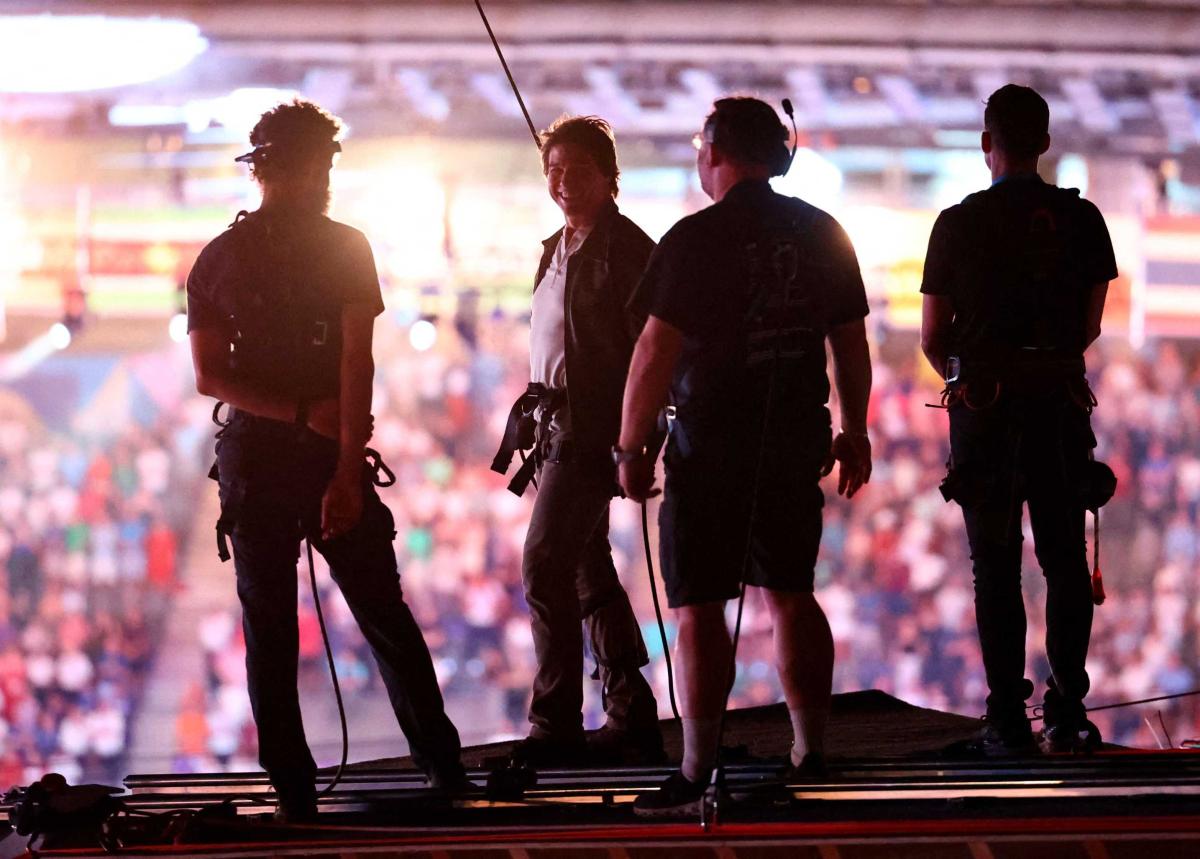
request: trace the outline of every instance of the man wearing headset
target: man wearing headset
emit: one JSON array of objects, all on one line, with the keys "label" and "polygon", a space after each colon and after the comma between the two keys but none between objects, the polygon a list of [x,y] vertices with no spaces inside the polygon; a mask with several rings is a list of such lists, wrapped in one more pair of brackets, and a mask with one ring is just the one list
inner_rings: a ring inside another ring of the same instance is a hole
[{"label": "man wearing headset", "polygon": [[[776,194],[767,181],[790,167],[786,131],[772,107],[752,97],[717,100],[697,139],[700,184],[715,204],[680,221],[663,237],[632,302],[649,319],[636,345],[626,386],[619,446],[614,451],[622,487],[635,502],[657,494],[647,442],[669,392],[674,414],[664,458],[665,487],[659,522],[662,575],[680,626],[677,645],[684,741],[683,766],[656,791],[638,798],[634,810],[643,815],[687,813],[698,808],[716,760],[721,717],[732,679],[733,644],[725,623],[725,603],[738,596],[741,583],[760,589],[773,619],[776,662],[795,733],[789,766],[806,773],[821,772],[832,682],[833,646],[828,622],[812,591],[824,500],[818,480],[840,461],[838,492],[851,496],[869,479],[872,461],[865,422],[871,375],[864,320],[869,310],[856,258],[847,236],[831,216],[800,200]],[[830,391],[824,347],[832,347],[842,430],[834,437],[826,404]]]},{"label": "man wearing headset", "polygon": [[316,815],[315,764],[305,740],[297,691],[297,563],[302,538],[323,555],[376,658],[397,719],[410,744],[413,758],[435,788],[464,788],[458,732],[447,717],[426,643],[402,595],[393,547],[394,517],[378,496],[364,454],[371,427],[373,321],[384,310],[370,247],[361,232],[327,218],[330,175],[341,122],[312,103],[298,100],[266,112],[250,134],[255,150],[237,160],[249,162],[264,195],[259,210],[240,213],[232,226],[203,249],[187,281],[188,328],[198,391],[231,406],[230,419],[218,435],[216,467],[222,505],[217,537],[223,561],[231,541],[245,636],[249,693],[258,733],[260,761],[279,797],[278,818],[292,823]]}]

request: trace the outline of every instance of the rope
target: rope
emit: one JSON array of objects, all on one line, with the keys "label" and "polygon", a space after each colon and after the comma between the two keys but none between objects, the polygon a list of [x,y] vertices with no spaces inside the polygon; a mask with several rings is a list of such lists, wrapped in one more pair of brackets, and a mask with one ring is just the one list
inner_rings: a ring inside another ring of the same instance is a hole
[{"label": "rope", "polygon": [[676,699],[672,660],[656,586],[649,535],[647,505],[642,501],[641,508],[642,531],[651,592],[655,614],[662,644],[667,673],[669,698],[675,720],[681,719]]},{"label": "rope", "polygon": [[530,132],[539,151],[541,150],[541,140],[538,134],[498,42],[494,34],[480,0],[475,0],[475,4],[494,47],[498,57],[529,128]]},{"label": "rope", "polygon": [[317,794],[318,798],[329,795],[341,780],[348,761],[348,729],[345,709],[331,646],[321,605],[315,574],[311,541],[306,538],[305,543],[310,581],[315,607],[334,690],[337,704],[342,736],[342,750],[340,763],[329,784]]}]

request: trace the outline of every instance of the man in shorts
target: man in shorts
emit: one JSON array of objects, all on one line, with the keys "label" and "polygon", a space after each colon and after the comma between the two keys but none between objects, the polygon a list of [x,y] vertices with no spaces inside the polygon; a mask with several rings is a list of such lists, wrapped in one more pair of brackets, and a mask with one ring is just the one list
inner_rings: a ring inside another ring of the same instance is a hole
[{"label": "man in shorts", "polygon": [[[669,605],[677,611],[684,754],[681,770],[634,805],[641,815],[685,813],[698,807],[715,763],[723,709],[732,680],[733,644],[725,623],[725,602],[739,595],[741,583],[761,589],[773,619],[776,662],[794,728],[790,765],[811,773],[823,769],[824,739],[831,694],[833,647],[828,622],[812,591],[824,500],[818,481],[840,461],[838,492],[851,496],[869,479],[872,458],[865,425],[871,373],[864,319],[869,309],[855,254],[845,233],[830,215],[800,200],[776,194],[767,182],[790,166],[786,131],[772,107],[752,97],[719,99],[696,139],[701,185],[715,204],[678,222],[662,239],[632,302],[649,319],[636,345],[625,392],[621,436],[614,453],[624,493],[637,502],[657,493],[647,443],[668,393],[675,412],[664,458],[665,494],[660,513],[661,562]],[[841,431],[832,435],[825,344],[831,346],[841,410]]]}]

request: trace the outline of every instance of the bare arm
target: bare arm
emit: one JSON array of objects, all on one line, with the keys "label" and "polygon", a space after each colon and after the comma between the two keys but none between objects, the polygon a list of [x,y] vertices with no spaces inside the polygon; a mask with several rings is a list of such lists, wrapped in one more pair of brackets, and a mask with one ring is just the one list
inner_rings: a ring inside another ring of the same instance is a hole
[{"label": "bare arm", "polygon": [[950,298],[944,295],[924,294],[922,308],[921,343],[923,353],[940,378],[945,378],[945,374],[949,345],[949,338],[954,314]]},{"label": "bare arm", "polygon": [[872,371],[864,321],[860,319],[833,328],[829,333],[828,338],[833,356],[835,382],[841,407],[841,427],[848,433],[865,434],[867,410],[872,379]]},{"label": "bare arm", "polygon": [[338,470],[352,469],[356,479],[361,471],[364,449],[371,433],[371,403],[373,390],[374,364],[372,353],[374,314],[370,309],[351,305],[344,310],[342,323],[343,343],[340,372],[339,445]]},{"label": "bare arm", "polygon": [[646,443],[655,427],[659,410],[665,405],[671,380],[682,349],[682,334],[679,329],[656,317],[650,316],[634,348],[624,394],[619,445],[624,449],[631,449]]},{"label": "bare arm", "polygon": [[286,422],[294,422],[300,405],[295,398],[285,397],[233,377],[228,370],[228,357],[231,345],[229,339],[217,327],[194,329],[189,336],[197,391],[202,395],[212,397],[229,404],[239,410],[258,416]]},{"label": "bare arm", "polygon": [[864,321],[860,319],[834,327],[827,335],[833,357],[834,377],[841,409],[841,430],[833,440],[829,456],[822,473],[829,474],[835,461],[840,463],[838,478],[838,493],[851,498],[869,479],[872,471],[871,448],[867,432],[867,413],[872,377],[872,371]]},{"label": "bare arm", "polygon": [[[682,350],[683,334],[678,328],[652,315],[648,319],[636,343],[632,357],[624,394],[619,445],[623,450],[634,450],[646,444],[656,424],[658,412],[666,403],[669,386]],[[626,495],[637,502],[658,493],[652,490],[654,462],[645,457],[639,460],[621,463],[619,478]]]},{"label": "bare arm", "polygon": [[1107,294],[1108,282],[1102,282],[1093,286],[1088,299],[1086,325],[1086,346],[1090,346],[1101,334],[1101,323]]}]

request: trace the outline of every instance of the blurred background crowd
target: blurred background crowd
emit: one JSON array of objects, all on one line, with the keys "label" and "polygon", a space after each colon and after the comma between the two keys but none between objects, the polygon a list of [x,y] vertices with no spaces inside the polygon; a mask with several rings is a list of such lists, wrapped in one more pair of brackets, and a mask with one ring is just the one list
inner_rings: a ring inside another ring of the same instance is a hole
[{"label": "blurred background crowd", "polygon": [[[193,397],[141,427],[96,440],[39,435],[18,418],[0,422],[0,559],[5,585],[0,591],[0,782],[24,783],[51,769],[75,778],[116,779],[128,770],[133,724],[177,592],[192,585],[180,564],[180,544],[193,539],[205,564],[216,565],[207,521],[198,521],[196,499],[216,491],[204,478],[210,449],[206,405]],[[447,700],[468,744],[522,735],[534,660],[520,581],[520,554],[531,498],[516,498],[488,467],[510,401],[526,384],[526,319],[496,317],[469,333],[440,328],[436,345],[422,352],[380,326],[374,444],[397,474],[397,486],[382,493],[398,522],[396,545],[406,597],[426,634]],[[876,371],[870,418],[877,467],[869,487],[851,503],[827,491],[826,523],[818,570],[819,597],[830,618],[837,647],[836,690],[881,689],[917,705],[977,715],[986,694],[974,628],[970,567],[959,509],[943,501],[936,488],[944,473],[946,422],[935,385],[908,338],[877,330]],[[1100,456],[1121,479],[1117,496],[1103,512],[1103,565],[1109,601],[1097,611],[1089,667],[1095,706],[1194,689],[1200,619],[1194,592],[1200,541],[1200,359],[1167,340],[1134,352],[1116,339],[1103,341],[1090,356],[1090,375],[1100,405],[1094,416]],[[190,643],[205,665],[177,703],[171,767],[187,771],[254,768],[254,733],[245,695],[244,645],[230,576],[223,605],[190,619]],[[367,648],[318,555],[317,575],[343,691],[350,702],[352,736],[360,726],[379,742],[356,743],[356,754],[386,756],[404,751]],[[299,566],[301,675],[308,729],[322,763],[334,762],[338,727],[306,567]],[[638,507],[616,499],[611,534],[614,556],[643,625],[662,716],[670,715],[662,649],[649,591]],[[1150,747],[1198,734],[1197,698],[1098,713],[1095,718],[1110,741]],[[747,604],[733,707],[780,701],[765,607],[752,597]],[[1045,680],[1043,586],[1026,527],[1024,582],[1030,620],[1028,677]],[[587,719],[592,727],[602,718],[596,683],[589,683]],[[373,730],[364,713],[383,714]]]},{"label": "blurred background crowd", "polygon": [[[471,4],[439,0],[292,4],[285,16],[271,0],[208,0],[175,4],[169,14],[149,0],[102,0],[33,16],[0,12],[0,790],[57,769],[71,780],[117,781],[126,773],[257,769],[232,568],[216,560],[211,404],[193,392],[181,287],[199,249],[259,196],[237,156],[262,111],[301,95],[320,102],[349,126],[333,178],[334,217],[365,231],[373,247],[388,310],[376,326],[375,442],[399,480],[381,495],[394,512],[403,588],[431,647],[450,712],[468,744],[523,734],[533,659],[519,558],[532,498],[515,498],[489,467],[509,406],[528,380],[528,298],[542,238],[561,225],[519,110]],[[1073,0],[1058,2],[875,0],[863,4],[685,0],[496,3],[492,21],[539,126],[564,113],[595,113],[611,120],[619,141],[621,209],[653,237],[708,202],[695,179],[693,137],[715,97],[738,92],[795,103],[796,162],[775,187],[831,211],[848,231],[861,263],[872,309],[874,479],[851,504],[828,494],[817,586],[837,639],[836,690],[879,688],[915,704],[979,715],[984,696],[962,515],[936,491],[946,467],[946,417],[916,341],[922,259],[936,213],[991,180],[978,147],[983,99],[1006,81],[1035,86],[1050,102],[1052,147],[1040,164],[1045,179],[1078,189],[1104,213],[1118,258],[1101,339],[1088,355],[1100,456],[1116,470],[1121,486],[1102,516],[1102,565],[1109,600],[1097,610],[1090,662],[1093,707],[1199,687],[1200,418],[1200,67],[1195,63],[1200,0]],[[407,751],[365,646],[319,557],[315,573],[348,706],[353,759],[392,757]],[[336,763],[341,738],[306,568],[298,568],[302,699],[308,735],[320,764]],[[654,616],[638,507],[618,499],[611,514],[613,555],[642,624],[661,715],[670,715],[663,650]],[[1108,740],[1155,748],[1200,735],[1199,697],[1096,712]],[[753,597],[747,605],[734,707],[779,701],[765,611]],[[1024,590],[1029,602],[1029,678],[1045,682],[1043,584],[1027,531]],[[599,720],[599,688],[586,683],[588,725]]]}]

